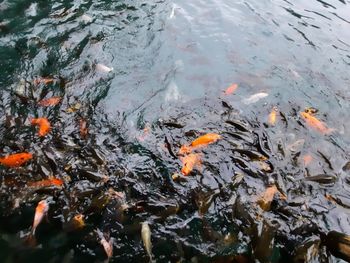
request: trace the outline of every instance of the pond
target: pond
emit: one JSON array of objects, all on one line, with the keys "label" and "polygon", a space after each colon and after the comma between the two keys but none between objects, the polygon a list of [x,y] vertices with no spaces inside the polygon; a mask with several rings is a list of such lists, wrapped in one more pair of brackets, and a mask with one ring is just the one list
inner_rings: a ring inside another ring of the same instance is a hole
[{"label": "pond", "polygon": [[0,0],[0,258],[5,262],[189,262],[337,262],[350,259],[350,146],[350,102],[350,1],[344,0],[246,0],[238,1],[212,0],[174,1],[102,0],[48,1]]}]

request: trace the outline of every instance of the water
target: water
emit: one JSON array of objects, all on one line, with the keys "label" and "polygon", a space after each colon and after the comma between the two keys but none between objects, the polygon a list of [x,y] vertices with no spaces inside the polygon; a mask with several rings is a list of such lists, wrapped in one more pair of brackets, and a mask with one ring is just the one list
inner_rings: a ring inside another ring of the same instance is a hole
[{"label": "water", "polygon": [[[36,157],[23,167],[14,169],[1,168],[0,253],[5,262],[97,262],[106,258],[95,229],[99,229],[108,236],[115,238],[113,262],[149,262],[140,237],[141,222],[149,221],[152,232],[153,254],[157,262],[241,262],[242,258],[264,262],[292,262],[299,259],[314,262],[338,262],[323,243],[323,236],[331,230],[350,234],[348,215],[349,191],[349,169],[342,169],[349,160],[349,102],[350,96],[348,70],[350,62],[350,1],[336,0],[289,1],[273,0],[226,1],[222,0],[199,1],[39,1],[31,2],[18,0],[0,2],[0,132],[1,156],[22,151],[32,152]],[[203,164],[182,182],[173,181],[172,175],[180,172],[182,163],[177,153],[181,146],[208,132],[220,133],[222,140],[201,150]],[[36,235],[36,245],[28,245],[25,241],[31,226],[37,202],[46,198],[51,201],[48,220],[39,226]],[[307,125],[299,113],[310,107],[318,110],[315,116],[335,130],[324,136]],[[257,206],[257,198],[273,183],[287,198],[275,198],[271,208],[264,212]],[[44,179],[53,175],[65,181],[63,189],[31,189],[27,183]],[[37,137],[35,128],[30,125],[30,118],[46,116],[53,126],[52,132],[43,139]],[[66,226],[71,217],[82,213],[87,226],[82,230],[70,232]],[[53,96],[63,97],[61,103],[53,107],[38,107],[37,101]],[[323,180],[309,181],[304,178],[321,174],[333,175],[335,180],[325,184]],[[268,116],[274,106],[279,112],[275,126],[268,125]],[[81,119],[87,123],[88,135],[83,137],[78,130]],[[112,190],[125,193],[125,199],[111,198],[108,192]],[[224,90],[234,82],[239,86],[233,94],[225,95]],[[54,79],[49,83],[39,83],[41,78]],[[311,163],[306,163],[305,156],[311,156]],[[123,204],[130,208],[123,211]]]}]

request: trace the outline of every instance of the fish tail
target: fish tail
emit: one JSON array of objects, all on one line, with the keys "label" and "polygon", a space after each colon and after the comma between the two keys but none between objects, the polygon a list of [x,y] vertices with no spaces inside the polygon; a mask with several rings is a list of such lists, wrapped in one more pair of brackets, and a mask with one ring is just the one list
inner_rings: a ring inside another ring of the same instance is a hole
[{"label": "fish tail", "polygon": [[33,230],[31,230],[29,234],[26,238],[25,240],[25,244],[31,247],[35,247],[37,243],[35,236],[35,229]]},{"label": "fish tail", "polygon": [[35,236],[36,228],[32,228],[30,232],[31,237],[32,236]]},{"label": "fish tail", "polygon": [[149,262],[152,263],[156,262],[155,261],[153,258],[153,254],[152,253],[148,253],[149,258]]}]

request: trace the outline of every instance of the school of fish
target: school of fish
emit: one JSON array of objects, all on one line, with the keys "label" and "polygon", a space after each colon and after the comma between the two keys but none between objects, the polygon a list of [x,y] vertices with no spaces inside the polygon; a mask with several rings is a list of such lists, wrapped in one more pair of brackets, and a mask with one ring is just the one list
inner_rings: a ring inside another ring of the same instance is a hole
[{"label": "school of fish", "polygon": [[[203,150],[223,139],[223,136],[214,132],[210,132],[201,135],[194,139],[189,143],[182,144],[178,152],[178,156],[182,165],[181,170],[182,175],[187,176],[192,174],[196,169],[200,175],[203,155]],[[281,199],[286,200],[286,196],[274,185],[270,185],[262,194],[257,197],[256,202],[263,211],[269,211],[273,199],[277,196]],[[315,113],[309,110],[304,110],[300,115],[306,126],[323,134],[329,134],[335,130],[330,128],[325,123],[321,121],[314,115]],[[26,164],[35,156],[31,153],[25,152],[6,155],[0,158],[0,165],[10,168],[16,168]],[[36,207],[33,221],[29,236],[34,237],[37,229],[47,215],[49,210],[49,200],[41,200]],[[28,181],[26,185],[30,188],[55,187],[64,188],[65,181],[58,177],[52,177],[46,179],[35,181]],[[153,260],[150,223],[144,221],[141,225],[141,236],[147,255],[152,263]],[[108,261],[113,257],[113,247],[116,241],[112,238],[108,238],[108,235],[96,228],[96,233],[100,243],[104,250]],[[42,138],[46,136],[51,132],[52,128],[50,121],[44,116],[39,118],[32,118],[30,121],[31,125],[38,127],[37,135]],[[83,214],[76,214],[64,226],[65,231],[72,231],[86,227]],[[41,107],[52,107],[57,105],[62,101],[62,97],[50,97],[39,101],[37,105]],[[86,139],[88,135],[88,123],[83,117],[78,120],[79,133],[82,139]],[[274,106],[267,117],[267,123],[271,126],[277,125],[279,114],[278,108]],[[267,93],[262,92],[253,95],[243,100],[244,105],[254,103],[268,96]],[[56,80],[52,78],[38,78],[33,81],[34,85],[47,85],[52,83]],[[231,95],[238,90],[238,84],[231,84],[224,92],[225,97]],[[101,64],[97,64],[95,69],[108,74],[113,69]],[[308,166],[313,160],[312,155],[303,155],[303,165]],[[150,132],[150,128],[146,127],[143,131],[143,135],[138,138],[143,142]],[[178,174],[173,174],[173,180],[179,179]],[[259,161],[265,165],[264,158]],[[117,198],[123,198],[122,194]]]}]

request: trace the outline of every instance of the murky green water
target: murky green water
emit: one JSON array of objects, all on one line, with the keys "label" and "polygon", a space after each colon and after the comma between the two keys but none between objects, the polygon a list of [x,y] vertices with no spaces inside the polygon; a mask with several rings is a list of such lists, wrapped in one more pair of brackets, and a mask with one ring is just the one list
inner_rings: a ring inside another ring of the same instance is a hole
[{"label": "murky green water", "polygon": [[[141,223],[147,221],[151,229],[154,259],[159,262],[340,262],[324,238],[330,230],[350,234],[349,210],[350,204],[349,130],[350,92],[350,1],[342,0],[268,0],[226,1],[222,0],[164,1],[43,1],[4,0],[0,5],[0,156],[26,151],[34,154],[33,160],[19,168],[0,167],[0,262],[100,262],[107,259],[96,230],[114,239],[112,262],[148,262],[149,258],[144,248],[141,237]],[[222,137],[218,142],[195,152],[201,154],[202,164],[188,176],[174,181],[173,175],[181,172],[182,162],[178,152],[180,147],[206,133],[219,133]],[[47,199],[50,206],[47,218],[37,227],[35,242],[27,242],[38,201]],[[331,132],[324,134],[306,123],[300,113],[308,108],[316,109],[315,117],[327,125]],[[37,117],[47,117],[53,129],[45,138],[39,138],[30,120]],[[258,205],[260,197],[270,185],[276,185],[280,194],[275,196],[270,208],[264,211]],[[48,187],[32,188],[29,183],[46,179],[53,175],[65,182],[62,188]],[[83,215],[86,227],[72,231],[68,222],[77,214]],[[57,106],[42,107],[37,104],[40,100],[57,96],[63,98]],[[276,125],[268,124],[268,117],[274,106],[277,110]],[[233,83],[239,84],[233,94],[225,95],[224,91]],[[79,125],[85,122],[89,133],[83,135]]]}]

